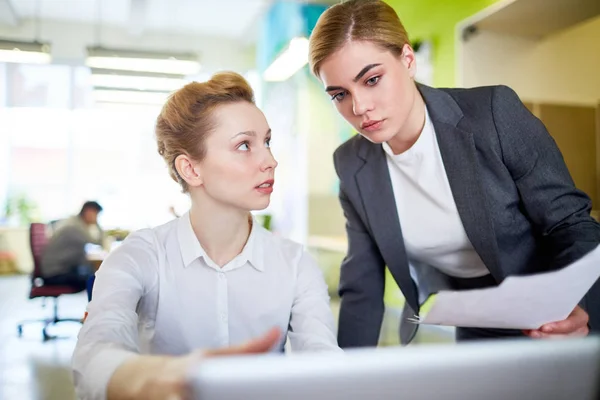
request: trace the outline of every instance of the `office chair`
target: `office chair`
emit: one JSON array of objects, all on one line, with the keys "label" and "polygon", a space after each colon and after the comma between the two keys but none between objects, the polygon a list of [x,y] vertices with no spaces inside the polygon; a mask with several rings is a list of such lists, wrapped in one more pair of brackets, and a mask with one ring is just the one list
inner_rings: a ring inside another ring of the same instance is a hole
[{"label": "office chair", "polygon": [[48,241],[46,233],[46,225],[42,223],[32,223],[30,226],[30,243],[31,251],[34,263],[34,268],[31,277],[31,287],[29,295],[29,299],[40,298],[52,298],[53,302],[53,317],[51,318],[23,321],[17,326],[19,338],[22,336],[22,329],[24,324],[35,322],[38,323],[43,323],[43,327],[42,332],[44,341],[56,338],[53,336],[49,335],[47,330],[48,326],[56,324],[60,322],[75,322],[82,323],[81,319],[71,318],[58,318],[58,296],[65,294],[73,294],[78,292],[78,289],[63,285],[45,285],[41,269],[41,255]]}]

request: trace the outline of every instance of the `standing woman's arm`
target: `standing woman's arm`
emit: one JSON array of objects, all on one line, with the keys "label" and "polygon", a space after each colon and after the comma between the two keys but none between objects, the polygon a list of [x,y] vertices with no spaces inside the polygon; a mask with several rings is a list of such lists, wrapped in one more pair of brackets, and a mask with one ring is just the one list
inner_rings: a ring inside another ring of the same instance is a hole
[{"label": "standing woman's arm", "polygon": [[[345,216],[348,245],[347,254],[342,263],[341,268],[339,288],[339,295],[341,299],[338,327],[338,343],[341,348],[370,346],[377,346],[379,338],[384,312],[385,263],[373,239],[361,220],[353,205],[347,197],[344,191],[344,183],[340,182],[339,198]],[[337,171],[339,165],[335,162]]]},{"label": "standing woman's arm", "polygon": [[[492,98],[492,111],[502,153],[504,163],[510,172],[520,195],[523,210],[545,242],[544,248],[550,252],[548,270],[565,266],[577,260],[595,248],[600,242],[600,225],[590,216],[591,202],[588,196],[576,188],[559,149],[541,121],[530,113],[513,90],[505,86],[494,87]],[[600,286],[597,282],[581,303],[592,316],[592,321],[600,322],[597,314],[600,309]],[[578,311],[574,323],[563,323],[555,329],[556,333],[573,333],[573,329],[585,319]]]}]

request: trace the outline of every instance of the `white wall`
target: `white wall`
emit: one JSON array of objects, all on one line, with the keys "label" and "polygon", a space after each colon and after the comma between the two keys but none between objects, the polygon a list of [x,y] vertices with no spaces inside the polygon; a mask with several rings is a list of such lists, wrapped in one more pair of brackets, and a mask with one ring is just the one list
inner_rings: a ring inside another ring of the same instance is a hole
[{"label": "white wall", "polygon": [[322,83],[318,81],[306,70],[298,77],[304,79],[305,83],[299,87],[299,102],[297,112],[299,116],[298,132],[306,138],[307,148],[307,165],[308,213],[309,223],[308,230],[309,236],[345,236],[345,222],[338,198],[338,178],[335,171],[333,160],[333,154],[337,147],[351,135],[351,129],[348,123],[338,114],[333,103],[325,92]]},{"label": "white wall", "polygon": [[[10,140],[8,132],[4,129],[0,129],[0,216],[3,215],[6,206],[7,190],[7,186],[9,179],[9,170]],[[4,63],[0,63],[0,110],[6,106],[7,98],[8,94],[7,93],[6,70],[6,66]]]},{"label": "white wall", "polygon": [[[102,25],[99,44],[96,29],[93,25],[61,21],[44,21],[40,27],[40,40],[51,42],[52,48],[53,63],[76,65],[83,65],[87,46],[98,45],[109,47],[132,49],[183,52],[199,52],[204,73],[222,69],[232,69],[243,72],[254,67],[254,48],[233,40],[224,38],[145,31],[141,36],[134,36],[125,29]],[[0,37],[4,39],[24,40],[29,41],[34,39],[35,27],[31,20],[24,20],[20,26],[14,27],[0,25]]]},{"label": "white wall", "polygon": [[524,100],[579,104],[597,104],[600,100],[600,16],[540,40],[482,31],[472,37],[463,45],[462,74],[460,85],[467,87],[498,84],[506,84],[515,89]]},{"label": "white wall", "polygon": [[273,215],[273,228],[280,235],[302,243],[306,242],[308,217],[307,210],[307,153],[306,138],[298,133],[298,115],[295,111],[298,107],[298,81],[294,78],[281,82],[266,82],[264,87],[262,108],[272,130],[272,149],[274,157],[279,163],[275,173],[275,189],[267,212]]}]

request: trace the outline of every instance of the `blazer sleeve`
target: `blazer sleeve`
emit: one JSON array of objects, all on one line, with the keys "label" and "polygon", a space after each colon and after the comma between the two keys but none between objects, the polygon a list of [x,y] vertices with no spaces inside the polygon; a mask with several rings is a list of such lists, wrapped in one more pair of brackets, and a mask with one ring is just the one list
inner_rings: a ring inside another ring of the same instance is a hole
[{"label": "blazer sleeve", "polygon": [[[541,121],[530,113],[513,90],[505,86],[494,87],[492,99],[492,111],[504,162],[511,174],[520,195],[522,207],[538,233],[543,239],[548,262],[548,269],[557,269],[577,260],[595,248],[600,242],[600,225],[590,216],[591,200],[586,194],[576,188],[559,149]],[[580,303],[589,313],[595,308],[596,315],[600,306],[599,285],[597,283]],[[599,316],[590,314],[591,320],[596,320]]]},{"label": "blazer sleeve", "polygon": [[[339,198],[346,220],[346,227],[348,243],[347,254],[342,263],[340,276],[339,291],[341,302],[338,325],[338,345],[343,348],[370,346],[377,346],[384,312],[385,263],[373,239],[361,220],[353,205],[345,193],[344,182],[340,182]],[[334,156],[334,163],[338,172],[338,162]]]}]

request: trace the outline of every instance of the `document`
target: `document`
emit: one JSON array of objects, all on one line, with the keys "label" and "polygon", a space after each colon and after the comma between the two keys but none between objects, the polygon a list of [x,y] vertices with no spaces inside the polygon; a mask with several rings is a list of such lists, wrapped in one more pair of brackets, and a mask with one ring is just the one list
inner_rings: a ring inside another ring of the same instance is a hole
[{"label": "document", "polygon": [[515,276],[506,278],[498,287],[464,291],[439,291],[429,312],[425,315],[414,319],[415,323],[467,327],[522,329],[539,329],[543,324],[565,320],[600,276],[600,246],[579,260],[559,270],[526,276]]}]

